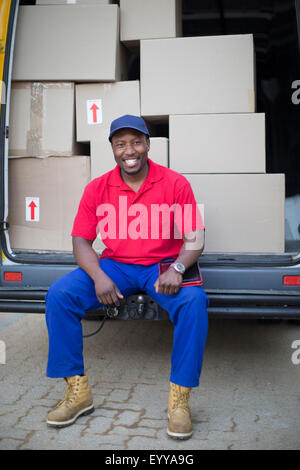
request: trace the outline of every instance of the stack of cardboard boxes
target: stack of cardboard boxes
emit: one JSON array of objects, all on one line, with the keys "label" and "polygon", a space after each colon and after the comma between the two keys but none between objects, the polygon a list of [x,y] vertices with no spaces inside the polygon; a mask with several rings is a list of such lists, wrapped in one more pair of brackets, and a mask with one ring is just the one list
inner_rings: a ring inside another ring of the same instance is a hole
[{"label": "stack of cardboard boxes", "polygon": [[[191,183],[198,202],[205,205],[206,251],[224,252],[239,252],[282,251],[284,246],[284,175],[269,175],[265,173],[265,154],[264,115],[255,113],[255,81],[253,39],[251,35],[181,38],[181,0],[120,0],[120,6],[109,0],[38,0],[37,5],[20,7],[16,35],[11,99],[9,153],[9,217],[11,246],[15,249],[68,251],[72,249],[70,233],[81,195],[87,182],[114,168],[115,164],[108,138],[109,127],[112,120],[123,114],[142,115],[151,127],[151,121],[169,121],[169,139],[157,136],[151,138],[150,158],[185,175]],[[127,68],[129,49],[140,51],[141,80],[128,81]]]},{"label": "stack of cardboard boxes", "polygon": [[233,35],[149,40],[141,41],[141,114],[149,119],[169,118],[169,162],[171,168],[185,175],[190,182],[198,203],[204,204],[206,232],[206,252],[284,252],[284,193],[285,187],[283,174],[266,174],[265,157],[265,115],[255,112],[255,61],[252,35]]},{"label": "stack of cardboard boxes", "polygon": [[10,241],[12,248],[31,250],[71,250],[72,246],[70,234],[75,214],[84,188],[90,180],[90,156],[82,154],[76,138],[75,89],[76,81],[120,81],[126,74],[126,52],[119,40],[119,9],[117,5],[88,4],[84,5],[66,5],[70,2],[49,1],[52,5],[45,5],[46,1],[41,5],[20,7],[16,33],[11,101],[9,152],[9,207]]}]

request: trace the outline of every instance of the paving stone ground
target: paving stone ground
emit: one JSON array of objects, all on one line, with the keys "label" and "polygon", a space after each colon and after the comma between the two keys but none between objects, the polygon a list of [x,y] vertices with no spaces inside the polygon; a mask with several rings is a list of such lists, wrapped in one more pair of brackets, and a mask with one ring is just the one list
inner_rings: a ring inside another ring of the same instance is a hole
[{"label": "paving stone ground", "polygon": [[[293,340],[300,340],[300,326],[289,322],[267,323],[254,321],[221,319],[211,320],[200,387],[192,391],[191,398],[194,432],[193,437],[187,441],[174,441],[166,435],[169,383],[170,357],[172,346],[172,324],[167,321],[152,322],[142,321],[108,321],[98,335],[85,339],[85,362],[94,397],[95,413],[79,418],[75,424],[67,428],[55,429],[47,427],[45,420],[47,413],[64,393],[64,381],[51,379],[45,376],[48,347],[48,338],[43,315],[0,314],[0,341],[4,341],[6,348],[6,364],[0,364],[0,449],[26,450],[51,449],[160,450],[233,449],[300,449],[300,366],[291,362]],[[94,321],[83,321],[84,332],[88,333],[97,328],[98,323]]]}]

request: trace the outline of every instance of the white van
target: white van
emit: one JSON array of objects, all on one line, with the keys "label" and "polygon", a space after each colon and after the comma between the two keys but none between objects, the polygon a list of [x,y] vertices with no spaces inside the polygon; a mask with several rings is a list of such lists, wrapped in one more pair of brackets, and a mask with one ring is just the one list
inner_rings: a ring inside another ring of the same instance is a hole
[{"label": "white van", "polygon": [[[254,2],[250,0],[244,1],[216,2],[192,0],[181,0],[182,38],[236,35],[252,35],[254,40],[256,89],[255,102],[256,112],[265,115],[266,173],[284,175],[284,201],[285,215],[278,214],[284,239],[282,250],[249,251],[240,249],[227,251],[206,249],[199,261],[205,289],[210,300],[209,315],[213,317],[291,319],[300,319],[300,0]],[[12,109],[10,105],[13,80],[13,65],[20,11],[27,8],[46,8],[33,2],[2,0],[0,7],[0,78],[2,82],[0,128],[0,236],[1,255],[0,264],[0,312],[15,312],[43,313],[45,309],[44,297],[51,283],[77,266],[71,250],[24,249],[12,244],[12,229],[9,197],[13,197],[15,181],[10,177],[9,170],[10,123]],[[125,300],[115,315],[122,319],[133,318],[160,319],[166,315],[155,302],[142,292]],[[141,80],[139,48],[127,50],[128,80]],[[150,123],[156,136],[170,138],[168,119],[159,123],[153,119]],[[38,201],[28,201],[27,216],[36,216],[38,209]],[[214,185],[221,184],[220,174],[214,174],[208,184],[214,192]],[[252,236],[241,215],[240,233]],[[260,220],[262,233],[268,218],[268,206],[265,206],[265,220]],[[205,218],[209,224],[210,207],[207,202],[205,209]],[[268,225],[268,235],[272,247],[272,231]],[[26,218],[25,199],[21,217]],[[254,234],[256,229],[254,219],[251,225]],[[257,204],[257,211],[264,202],[260,200]],[[232,227],[232,238],[237,235]],[[53,3],[69,3],[61,0]],[[36,194],[26,195],[33,198]],[[71,9],[77,6],[67,5]],[[105,312],[99,311],[100,316]],[[231,178],[231,185],[235,184]]]}]

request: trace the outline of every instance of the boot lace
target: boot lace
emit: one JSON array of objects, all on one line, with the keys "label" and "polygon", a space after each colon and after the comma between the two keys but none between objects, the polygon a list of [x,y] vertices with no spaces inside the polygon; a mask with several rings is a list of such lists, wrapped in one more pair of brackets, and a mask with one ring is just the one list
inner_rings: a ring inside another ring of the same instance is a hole
[{"label": "boot lace", "polygon": [[171,405],[171,411],[173,411],[178,408],[180,408],[184,410],[189,413],[190,413],[190,409],[188,401],[189,400],[190,390],[181,390],[176,387],[172,387],[172,397],[173,399]]},{"label": "boot lace", "polygon": [[66,385],[66,389],[64,397],[59,401],[55,407],[55,409],[56,409],[64,404],[68,407],[69,407],[76,398],[77,394],[79,390],[79,378],[76,377],[75,382],[68,381],[65,377]]},{"label": "boot lace", "polygon": [[76,400],[79,390],[80,377],[76,377],[75,381],[73,382],[67,382],[68,386],[65,398],[64,400],[67,407],[68,407]]}]

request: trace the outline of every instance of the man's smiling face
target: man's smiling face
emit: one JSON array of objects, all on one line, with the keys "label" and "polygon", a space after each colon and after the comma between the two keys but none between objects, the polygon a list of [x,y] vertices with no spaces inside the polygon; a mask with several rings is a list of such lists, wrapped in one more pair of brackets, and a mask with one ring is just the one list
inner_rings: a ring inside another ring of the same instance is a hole
[{"label": "man's smiling face", "polygon": [[112,136],[112,148],[115,160],[123,173],[130,175],[137,175],[144,169],[147,163],[149,148],[150,150],[150,141],[145,134],[133,129],[126,128],[118,131]]}]

